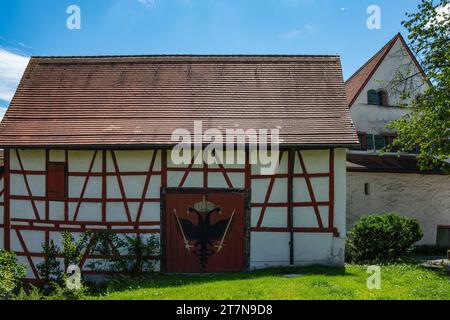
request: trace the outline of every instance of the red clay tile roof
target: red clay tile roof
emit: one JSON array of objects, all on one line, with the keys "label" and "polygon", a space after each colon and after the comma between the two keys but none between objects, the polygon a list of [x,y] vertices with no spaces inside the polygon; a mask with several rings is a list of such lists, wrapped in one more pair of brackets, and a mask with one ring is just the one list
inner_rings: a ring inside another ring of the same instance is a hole
[{"label": "red clay tile roof", "polygon": [[402,37],[400,33],[392,39],[380,50],[368,61],[357,71],[345,82],[346,93],[349,107],[351,107],[363,88],[364,88],[370,79],[376,71],[381,63],[389,52],[398,39]]},{"label": "red clay tile roof", "polygon": [[347,97],[348,105],[351,109],[351,107],[360,93],[374,74],[386,56],[391,50],[397,41],[400,40],[403,44],[414,63],[424,78],[428,78],[427,77],[423,69],[420,65],[415,56],[409,47],[402,35],[398,33],[379,51],[367,62],[357,71],[345,82],[345,86]]},{"label": "red clay tile roof", "polygon": [[107,56],[103,57],[32,57],[20,84],[0,127],[0,146],[6,147],[23,146],[112,146],[135,147],[153,145],[173,145],[171,134],[175,128],[193,129],[194,120],[203,120],[203,130],[214,127],[221,129],[239,127],[245,129],[273,128],[280,126],[280,136],[284,144],[309,146],[336,145],[348,145],[358,143],[356,133],[349,117],[340,61],[338,56]]}]

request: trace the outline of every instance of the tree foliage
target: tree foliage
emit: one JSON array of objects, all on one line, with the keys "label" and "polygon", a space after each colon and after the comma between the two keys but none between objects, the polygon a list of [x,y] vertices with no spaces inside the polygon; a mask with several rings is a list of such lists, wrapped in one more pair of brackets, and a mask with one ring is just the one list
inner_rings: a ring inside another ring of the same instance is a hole
[{"label": "tree foliage", "polygon": [[450,158],[450,0],[422,0],[418,7],[418,12],[407,14],[408,20],[401,23],[409,32],[409,39],[411,48],[418,58],[427,76],[427,81],[431,84],[418,99],[413,99],[413,102],[406,106],[409,112],[403,117],[388,126],[397,130],[397,138],[393,144],[405,151],[419,150],[419,164],[422,169],[430,169],[437,166],[448,170],[447,162]]},{"label": "tree foliage", "polygon": [[20,285],[24,278],[26,273],[26,267],[22,264],[18,263],[15,254],[4,250],[0,250],[0,300],[9,298]]}]

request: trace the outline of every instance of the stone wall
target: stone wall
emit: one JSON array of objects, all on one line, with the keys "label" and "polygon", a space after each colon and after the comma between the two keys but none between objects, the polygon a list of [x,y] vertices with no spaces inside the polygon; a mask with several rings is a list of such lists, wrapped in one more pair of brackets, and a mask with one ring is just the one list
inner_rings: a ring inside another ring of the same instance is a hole
[{"label": "stone wall", "polygon": [[[433,175],[386,173],[348,172],[347,175],[347,229],[363,215],[367,214],[395,212],[399,214],[418,219],[423,227],[424,233],[424,237],[419,244],[436,244],[436,231],[438,225],[450,225],[450,176],[446,175]],[[369,183],[370,194],[365,196],[365,183]]]}]

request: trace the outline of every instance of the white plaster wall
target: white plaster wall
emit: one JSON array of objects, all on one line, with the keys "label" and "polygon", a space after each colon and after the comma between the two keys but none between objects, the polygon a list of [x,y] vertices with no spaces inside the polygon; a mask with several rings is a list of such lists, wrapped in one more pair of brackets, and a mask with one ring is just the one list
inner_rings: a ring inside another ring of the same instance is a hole
[{"label": "white plaster wall", "polygon": [[[334,225],[338,230],[340,236],[336,237],[329,233],[294,233],[294,264],[299,265],[308,265],[319,264],[340,266],[344,264],[344,258],[346,227],[346,149],[336,149],[334,163],[335,178],[334,197]],[[251,232],[250,249],[250,268],[262,268],[272,266],[282,266],[289,265],[289,233],[261,232]],[[329,150],[315,150],[313,151],[301,151],[308,172],[314,173],[329,172]],[[267,208],[262,227],[287,227],[287,208]],[[312,207],[301,208],[297,207],[294,211],[294,227],[318,227],[316,216]],[[252,184],[252,202],[263,202],[268,183],[267,179],[253,179]],[[328,180],[324,183],[314,183],[312,178],[313,187],[316,197],[319,193],[320,201],[328,201]],[[301,199],[301,201],[311,201],[305,185],[297,181],[294,191],[294,200]],[[328,226],[328,207],[320,207],[319,209],[324,226]],[[259,216],[261,208],[252,208],[251,226],[254,227]],[[300,162],[296,161],[294,169],[294,173],[301,173]],[[298,193],[306,193],[306,195],[298,195]],[[277,213],[278,219],[273,218]]]},{"label": "white plaster wall", "polygon": [[[410,70],[411,74],[419,72],[416,66],[412,61],[401,41],[398,40],[379,67],[350,108],[350,114],[357,130],[361,132],[366,132],[370,134],[378,134],[391,131],[385,128],[386,124],[403,116],[406,112],[405,108],[394,107],[402,103],[407,103],[411,100],[402,101],[398,94],[397,90],[390,90],[390,83],[395,77],[395,72],[400,69],[404,72],[408,72],[405,70]],[[388,92],[390,106],[386,107],[382,106],[368,105],[367,100],[367,92],[372,89],[376,90],[383,89]],[[418,87],[423,84],[423,77],[419,75],[415,77],[414,82]],[[422,92],[427,87],[423,85],[417,93]],[[412,98],[415,99],[416,92]]]},{"label": "white plaster wall", "polygon": [[[226,169],[245,169],[245,154],[241,151],[228,151],[224,150],[221,154],[220,159],[223,159],[223,167]],[[187,169],[190,164],[175,164],[172,160],[172,151],[167,151],[168,166],[167,183],[168,187],[178,187],[185,173],[184,171],[171,171],[170,168],[182,168]],[[222,172],[208,172],[208,187],[211,188],[230,188],[229,187]],[[196,172],[190,171],[185,180],[183,187],[187,188],[192,187],[203,187],[203,172]],[[245,188],[245,174],[237,172],[227,172],[227,175],[232,184],[233,188]],[[216,164],[210,164],[208,168],[216,169],[220,166]],[[204,165],[194,164],[191,168],[202,168]],[[234,159],[234,162],[228,163],[227,164],[226,159]],[[178,156],[178,152],[173,154]],[[193,151],[190,156],[193,157]]]},{"label": "white plaster wall", "polygon": [[[148,172],[154,151],[150,150],[140,151],[115,151],[119,171],[124,172]],[[68,150],[68,172],[88,172],[95,151],[89,150]],[[37,150],[19,149],[19,153],[24,170],[46,171],[45,150]],[[122,176],[126,197],[137,199],[141,199],[146,176],[128,175]],[[45,232],[38,230],[19,230],[29,252],[42,253],[42,245],[45,240]],[[36,220],[31,200],[10,200],[10,217]],[[96,222],[101,221],[101,201],[95,203],[91,202],[81,202],[78,214],[77,221],[89,221]],[[107,209],[107,222],[127,222],[123,202],[109,202]],[[27,179],[33,196],[45,196],[45,174],[28,174]],[[160,221],[160,205],[159,201],[144,203],[140,221]],[[91,176],[87,185],[84,198],[101,199],[102,181],[101,177]],[[23,196],[28,195],[23,175],[19,174],[12,174],[10,181],[10,195]],[[86,177],[80,176],[68,178],[68,196],[75,198],[80,197]],[[59,221],[64,220],[64,201],[49,201],[49,218],[53,221]],[[158,199],[160,195],[161,177],[159,174],[154,174],[150,180],[147,192],[146,198]],[[122,198],[117,181],[117,177],[109,176],[107,182],[108,197],[112,199]],[[49,150],[49,161],[66,162],[66,152],[62,150]],[[24,251],[15,230],[11,230],[11,249],[19,253]],[[98,151],[92,169],[93,174],[102,172],[102,152]],[[16,170],[21,169],[15,150],[11,150],[10,157],[11,169]],[[34,201],[40,218],[45,220],[45,201]],[[128,202],[129,209],[132,219],[136,220],[139,202]],[[69,220],[73,220],[78,202],[73,201],[68,204]],[[34,278],[32,270],[26,257],[19,256],[18,260],[27,265],[27,278]],[[50,239],[54,239],[57,245],[61,246],[60,231],[49,231]],[[161,171],[161,150],[156,155],[153,171]],[[107,172],[114,172],[114,167],[110,152],[107,152]],[[50,228],[54,225],[35,221],[34,226]],[[0,229],[0,246],[3,247],[3,229]],[[41,262],[41,258],[32,257],[35,265]],[[28,223],[15,221],[13,225],[20,226]],[[150,226],[146,229],[159,229],[159,226]],[[3,207],[1,207],[0,216],[3,222]],[[77,227],[62,224],[60,226]],[[122,230],[128,226],[120,226]],[[95,225],[98,229],[104,227]],[[141,234],[145,237],[149,235]]]},{"label": "white plaster wall", "polygon": [[[340,232],[340,237],[336,238],[331,234],[316,233],[312,234],[295,234],[295,264],[330,264],[339,265],[343,263],[343,235],[345,235],[345,198],[346,194],[345,149],[336,149],[335,154],[335,215],[334,224]],[[251,267],[262,267],[272,265],[287,265],[289,261],[289,233],[252,232],[250,242],[251,252]],[[141,151],[116,151],[117,164],[122,172],[147,171],[153,151],[143,150]],[[329,150],[324,150],[301,151],[309,173],[329,172]],[[69,172],[87,172],[94,152],[90,151],[72,151],[68,152],[68,164]],[[20,154],[26,170],[45,170],[45,150],[21,150]],[[267,208],[262,227],[287,227],[287,208],[274,208]],[[83,202],[80,207],[77,221],[101,221],[101,203]],[[122,177],[127,197],[141,198],[144,180],[138,176]],[[11,217],[35,219],[30,201],[14,200],[11,204]],[[127,221],[123,202],[108,202],[107,207],[107,221]],[[287,178],[276,179],[269,202],[287,202]],[[263,202],[269,181],[269,177],[262,179],[253,179],[252,184],[252,202]],[[140,221],[160,221],[160,202],[146,202]],[[318,201],[328,201],[328,178],[313,178],[312,184]],[[314,226],[312,212],[306,208],[295,211],[295,220],[298,226]],[[92,176],[87,188],[85,198],[100,198],[101,180]],[[23,235],[26,242],[39,253],[44,235],[26,231]],[[70,177],[69,182],[69,195],[76,197],[80,195],[85,177]],[[121,198],[116,176],[109,176],[107,182],[108,198]],[[62,202],[52,201],[49,207],[50,219],[62,220],[64,206]],[[29,180],[32,190],[39,194],[45,195],[45,176],[38,176]],[[158,198],[161,181],[160,175],[155,175],[151,179],[147,197]],[[184,187],[198,187],[203,185],[203,172],[189,174]],[[295,199],[301,201],[310,201],[309,196],[305,197],[307,190],[303,179],[299,179],[296,183]],[[208,180],[215,187],[228,187],[221,174],[211,173]],[[244,187],[245,175],[241,173],[230,173],[229,177],[233,182],[234,187]],[[177,186],[184,172],[172,172],[168,171],[168,186]],[[18,176],[10,189],[19,195],[26,194],[23,181]],[[101,172],[101,152],[97,153],[92,172]],[[64,153],[50,150],[50,158],[54,161],[66,159]],[[287,152],[283,157],[277,172],[287,174]],[[251,225],[255,227],[261,208],[252,208]],[[137,216],[138,202],[130,202],[129,207],[132,220]],[[328,222],[328,207],[320,207],[320,212],[325,228]],[[114,167],[110,152],[107,152],[107,172],[114,172]],[[20,169],[14,152],[11,152],[11,168]],[[44,201],[35,201],[42,219],[44,217]],[[154,171],[161,170],[161,152],[158,151]],[[73,218],[77,203],[73,202],[69,204],[69,218]],[[18,240],[12,235],[12,247],[22,252]],[[251,166],[253,174],[260,174],[260,164],[256,164]],[[295,173],[301,173],[300,163],[296,160]],[[225,167],[244,168],[244,164],[225,165]]]},{"label": "white plaster wall", "polygon": [[340,265],[344,265],[345,255],[346,225],[346,210],[347,192],[346,185],[347,187],[346,163],[346,149],[336,149],[335,154],[334,171],[335,169],[334,187],[334,197],[335,201],[334,210],[334,227],[338,228],[337,229],[340,236],[333,238],[333,244],[332,259],[335,264]]},{"label": "white plaster wall", "polygon": [[[363,215],[368,214],[380,214],[394,211],[399,214],[418,219],[421,224],[424,231],[424,238],[418,243],[433,245],[436,243],[436,229],[437,225],[450,225],[450,176],[442,175],[403,174],[395,173],[376,173],[348,172],[348,179],[347,190],[348,194],[347,207],[347,226],[349,227]],[[366,196],[364,192],[364,183],[370,183],[370,195]]]},{"label": "white plaster wall", "polygon": [[[46,169],[45,156],[45,150],[37,149],[17,149],[23,166],[25,170],[30,170],[43,171]],[[10,152],[10,170],[20,170],[21,168],[16,153],[16,149],[12,149]]]}]

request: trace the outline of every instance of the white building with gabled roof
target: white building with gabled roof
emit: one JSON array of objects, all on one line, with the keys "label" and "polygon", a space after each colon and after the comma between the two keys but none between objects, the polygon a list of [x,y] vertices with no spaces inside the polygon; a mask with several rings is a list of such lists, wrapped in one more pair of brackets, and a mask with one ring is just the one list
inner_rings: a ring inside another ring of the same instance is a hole
[{"label": "white building with gabled roof", "polygon": [[[392,39],[352,76],[346,82],[346,90],[351,118],[356,128],[360,142],[359,146],[349,151],[347,157],[347,225],[349,229],[362,215],[392,212],[418,219],[424,230],[424,237],[419,243],[430,245],[450,246],[450,176],[442,174],[438,170],[422,172],[417,165],[416,154],[400,152],[386,152],[381,155],[380,151],[390,144],[395,136],[395,131],[385,126],[406,114],[407,110],[402,106],[417,98],[429,85],[423,70],[400,33]],[[408,80],[398,86],[399,75]],[[405,90],[410,93],[406,99],[401,93]]]}]

